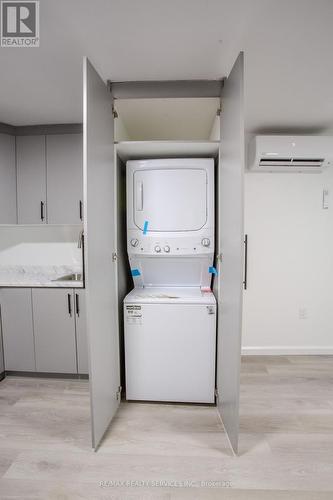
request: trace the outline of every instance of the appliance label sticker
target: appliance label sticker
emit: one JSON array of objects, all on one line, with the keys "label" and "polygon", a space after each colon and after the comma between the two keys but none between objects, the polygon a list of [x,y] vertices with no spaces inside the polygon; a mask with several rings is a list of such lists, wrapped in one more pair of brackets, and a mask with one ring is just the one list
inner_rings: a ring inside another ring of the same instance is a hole
[{"label": "appliance label sticker", "polygon": [[142,323],[143,318],[142,307],[141,305],[126,305],[125,308],[125,313],[126,321],[128,324],[141,325]]}]

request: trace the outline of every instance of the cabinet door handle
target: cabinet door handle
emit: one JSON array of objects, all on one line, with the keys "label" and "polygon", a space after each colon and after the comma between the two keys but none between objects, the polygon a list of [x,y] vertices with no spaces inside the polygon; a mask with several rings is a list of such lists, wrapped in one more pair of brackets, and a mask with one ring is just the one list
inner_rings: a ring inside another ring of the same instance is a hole
[{"label": "cabinet door handle", "polygon": [[68,312],[71,317],[72,315],[72,310],[71,295],[70,293],[67,294],[68,304]]},{"label": "cabinet door handle", "polygon": [[76,292],[75,296],[76,306],[76,313],[79,318],[80,315],[79,300],[79,296]]},{"label": "cabinet door handle", "polygon": [[247,278],[248,260],[248,236],[246,233],[244,240],[244,246],[245,244],[244,252],[244,280],[243,282],[244,290],[247,290]]},{"label": "cabinet door handle", "polygon": [[83,219],[83,204],[81,199],[79,202],[79,215],[81,222]]},{"label": "cabinet door handle", "polygon": [[43,222],[45,218],[44,209],[44,203],[42,200],[40,203],[40,217]]}]

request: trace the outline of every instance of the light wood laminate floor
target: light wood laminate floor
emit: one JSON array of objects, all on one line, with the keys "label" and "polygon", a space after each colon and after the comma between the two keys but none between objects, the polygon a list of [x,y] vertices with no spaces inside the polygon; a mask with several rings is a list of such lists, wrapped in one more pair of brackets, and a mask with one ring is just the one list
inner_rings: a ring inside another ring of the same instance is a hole
[{"label": "light wood laminate floor", "polygon": [[[231,454],[215,408],[199,406],[123,403],[98,452],[93,452],[90,447],[88,382],[84,381],[7,377],[0,385],[0,499],[44,500],[109,499],[150,499],[311,500],[333,499],[333,356],[298,356],[264,357],[250,356],[243,358],[241,384],[240,456],[235,457]],[[205,486],[205,481],[215,482],[214,487]],[[125,486],[124,481],[133,481],[132,485]],[[100,481],[110,482],[101,488]]]}]

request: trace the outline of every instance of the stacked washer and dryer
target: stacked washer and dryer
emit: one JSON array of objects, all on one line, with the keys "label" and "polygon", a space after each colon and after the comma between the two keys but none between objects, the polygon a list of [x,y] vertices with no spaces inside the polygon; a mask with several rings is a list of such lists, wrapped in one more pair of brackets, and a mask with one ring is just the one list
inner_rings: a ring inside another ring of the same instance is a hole
[{"label": "stacked washer and dryer", "polygon": [[216,306],[216,301],[211,289],[214,255],[214,159],[185,159],[128,160],[127,165],[127,248],[134,288],[124,299],[125,351],[126,399],[131,400],[206,403],[213,403],[215,399]]}]

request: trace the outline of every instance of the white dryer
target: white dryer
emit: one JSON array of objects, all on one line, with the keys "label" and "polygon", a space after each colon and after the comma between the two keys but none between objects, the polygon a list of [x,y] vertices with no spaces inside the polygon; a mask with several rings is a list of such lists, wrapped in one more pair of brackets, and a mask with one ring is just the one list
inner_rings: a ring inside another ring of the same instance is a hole
[{"label": "white dryer", "polygon": [[127,248],[135,286],[200,286],[209,287],[211,282],[209,270],[213,263],[214,253],[214,160],[210,158],[136,160],[127,162],[126,188],[127,192]]},{"label": "white dryer", "polygon": [[212,292],[203,292],[197,287],[175,288],[136,288],[126,296],[124,303],[126,391],[126,399],[131,400],[205,403],[214,403],[215,373],[216,316],[216,301]]},{"label": "white dryer", "polygon": [[[161,247],[161,253],[173,253],[179,247],[178,253],[183,254],[181,243],[186,239],[186,250],[190,237],[197,243],[197,249],[206,253],[210,251],[213,246],[214,214],[214,159],[197,158],[191,159],[181,158],[173,159],[136,160],[127,162],[127,215],[128,251],[131,252],[134,246],[131,242],[131,238],[138,238],[140,243],[144,243],[141,237],[145,229],[151,246],[144,245],[143,253],[147,253],[149,249],[155,255],[159,252],[155,248],[154,241],[156,237],[163,240],[170,247],[169,252]],[[211,238],[210,242],[201,242],[204,237]]]}]

